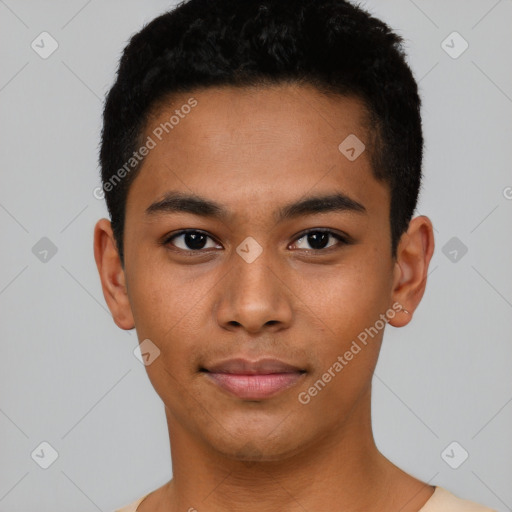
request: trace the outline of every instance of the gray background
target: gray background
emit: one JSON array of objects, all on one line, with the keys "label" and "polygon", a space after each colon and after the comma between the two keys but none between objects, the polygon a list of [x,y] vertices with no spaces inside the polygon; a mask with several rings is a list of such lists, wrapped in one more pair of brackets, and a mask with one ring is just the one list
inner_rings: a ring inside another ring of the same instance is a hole
[{"label": "gray background", "polygon": [[[171,477],[169,446],[163,407],[147,378],[144,366],[132,355],[137,343],[136,332],[121,331],[113,322],[104,300],[92,252],[93,224],[107,213],[104,202],[94,198],[92,190],[100,184],[97,155],[101,125],[102,98],[112,84],[119,56],[129,37],[146,23],[173,5],[165,0],[62,0],[58,1],[0,0],[0,153],[1,157],[0,220],[1,231],[0,316],[2,355],[0,362],[0,512],[111,511],[158,487]],[[512,138],[512,1],[372,0],[362,4],[404,36],[410,64],[421,88],[426,145],[424,186],[417,213],[429,215],[436,229],[436,245],[426,294],[411,324],[401,329],[388,327],[374,380],[374,428],[377,446],[392,462],[418,478],[442,486],[462,497],[483,503],[501,512],[512,508],[512,386],[511,382],[512,340],[512,174],[510,170]],[[46,30],[60,45],[53,54],[44,60],[30,45]],[[30,455],[35,451],[49,458],[50,450],[39,445],[46,440],[59,454],[49,469],[42,469]],[[442,47],[442,42],[456,30],[470,46],[459,56],[463,41],[452,35]],[[470,456],[456,469],[451,468],[463,459],[464,449]],[[58,252],[42,253],[53,244]]]}]

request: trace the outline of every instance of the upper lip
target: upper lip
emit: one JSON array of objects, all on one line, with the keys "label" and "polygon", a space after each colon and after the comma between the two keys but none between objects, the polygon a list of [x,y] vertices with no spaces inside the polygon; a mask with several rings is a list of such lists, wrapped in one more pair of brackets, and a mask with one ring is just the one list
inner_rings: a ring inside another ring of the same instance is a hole
[{"label": "upper lip", "polygon": [[241,358],[236,358],[223,361],[214,365],[204,367],[208,372],[215,373],[220,373],[241,374],[250,375],[299,372],[303,372],[304,370],[280,360],[271,358],[264,358],[253,361]]}]

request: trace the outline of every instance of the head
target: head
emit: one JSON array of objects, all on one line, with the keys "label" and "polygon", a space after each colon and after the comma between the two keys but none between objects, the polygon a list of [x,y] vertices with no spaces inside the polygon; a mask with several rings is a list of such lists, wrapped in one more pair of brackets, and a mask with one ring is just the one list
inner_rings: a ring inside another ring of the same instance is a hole
[{"label": "head", "polygon": [[[405,325],[411,318],[399,310],[414,311],[423,294],[433,245],[432,227],[426,216],[412,219],[420,189],[423,140],[418,89],[401,47],[402,40],[389,27],[360,8],[341,0],[190,0],[152,21],[131,39],[122,56],[116,80],[106,99],[100,155],[103,186],[111,221],[99,221],[95,234],[95,254],[106,299],[116,323],[123,329],[137,328],[139,340],[149,339],[160,352],[147,371],[170,416],[223,453],[241,457],[275,457],[296,451],[336,428],[364,397],[366,403],[384,329],[375,327],[383,317],[395,326]],[[268,399],[241,399],[213,385],[207,378],[208,368],[231,357],[280,359],[300,369],[300,383]],[[289,421],[279,423],[287,413],[305,426],[291,436]],[[349,350],[354,354],[349,363],[336,373],[335,361]],[[333,383],[304,395],[328,371]],[[220,426],[211,421],[211,407],[222,421]]]}]

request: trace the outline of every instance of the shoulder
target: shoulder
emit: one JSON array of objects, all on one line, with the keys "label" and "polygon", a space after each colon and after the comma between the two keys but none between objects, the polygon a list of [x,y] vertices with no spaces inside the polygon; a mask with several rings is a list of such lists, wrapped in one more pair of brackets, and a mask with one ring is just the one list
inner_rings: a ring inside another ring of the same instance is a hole
[{"label": "shoulder", "polygon": [[150,494],[147,494],[138,499],[134,502],[130,504],[124,506],[120,508],[115,510],[115,512],[136,512],[138,505]]},{"label": "shoulder", "polygon": [[443,487],[436,486],[436,489],[432,496],[418,512],[496,512],[495,510],[475,502],[460,498]]}]

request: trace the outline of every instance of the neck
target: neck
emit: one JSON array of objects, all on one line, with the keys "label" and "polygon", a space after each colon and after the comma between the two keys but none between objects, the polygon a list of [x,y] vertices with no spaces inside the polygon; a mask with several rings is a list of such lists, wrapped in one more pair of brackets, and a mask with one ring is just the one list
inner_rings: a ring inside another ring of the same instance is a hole
[{"label": "neck", "polygon": [[167,408],[166,412],[172,452],[173,478],[163,489],[160,503],[166,504],[160,508],[169,512],[181,510],[249,512],[273,511],[294,512],[309,510],[351,510],[380,511],[401,508],[402,512],[417,511],[432,493],[433,488],[411,477],[392,464],[378,450],[374,441],[371,425],[371,385],[356,404],[349,417],[334,432],[326,432],[321,439],[313,439],[310,445],[278,460],[238,460],[216,450],[181,425]]}]

